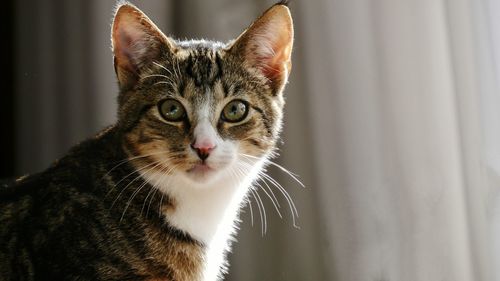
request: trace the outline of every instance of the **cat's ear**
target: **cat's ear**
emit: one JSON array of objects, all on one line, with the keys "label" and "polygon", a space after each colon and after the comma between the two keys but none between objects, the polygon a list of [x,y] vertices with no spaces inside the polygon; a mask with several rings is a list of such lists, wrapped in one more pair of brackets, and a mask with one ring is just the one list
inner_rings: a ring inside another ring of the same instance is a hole
[{"label": "cat's ear", "polygon": [[145,67],[150,67],[152,63],[175,49],[173,42],[164,35],[159,29],[146,15],[133,5],[126,3],[117,7],[112,26],[112,46],[114,57],[115,71],[121,88],[127,88],[134,84],[139,78],[141,70]]},{"label": "cat's ear", "polygon": [[294,35],[293,24],[289,8],[283,4],[276,4],[270,8],[233,42],[229,48],[229,52],[237,55],[242,58],[246,66],[259,70],[269,81],[274,89],[280,89],[286,81],[291,69],[291,55]]}]

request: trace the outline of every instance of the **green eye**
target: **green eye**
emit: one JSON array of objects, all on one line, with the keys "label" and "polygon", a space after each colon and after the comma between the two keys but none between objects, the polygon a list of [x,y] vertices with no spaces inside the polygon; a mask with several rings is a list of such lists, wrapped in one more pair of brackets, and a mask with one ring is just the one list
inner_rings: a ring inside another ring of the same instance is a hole
[{"label": "green eye", "polygon": [[240,100],[234,100],[230,102],[224,107],[224,108],[221,115],[222,119],[227,122],[238,122],[244,120],[248,113],[248,105],[246,101]]},{"label": "green eye", "polygon": [[181,121],[185,117],[186,113],[186,112],[182,104],[178,101],[174,99],[168,99],[160,102],[158,106],[161,115],[165,120],[173,122]]}]

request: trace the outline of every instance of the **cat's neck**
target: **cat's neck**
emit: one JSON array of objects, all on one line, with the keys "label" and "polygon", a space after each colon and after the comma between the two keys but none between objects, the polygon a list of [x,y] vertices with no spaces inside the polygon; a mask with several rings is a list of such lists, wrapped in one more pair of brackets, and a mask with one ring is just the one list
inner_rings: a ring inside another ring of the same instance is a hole
[{"label": "cat's neck", "polygon": [[194,183],[186,178],[177,176],[153,175],[143,175],[147,180],[167,195],[173,203],[173,207],[165,210],[165,218],[171,226],[183,231],[206,246],[206,258],[209,263],[205,271],[206,280],[216,280],[220,267],[225,267],[225,252],[230,248],[230,239],[234,232],[240,208],[245,199],[246,194],[257,174],[261,170],[264,160],[255,162],[252,170],[245,174],[230,172],[223,172],[219,178],[208,183]]}]

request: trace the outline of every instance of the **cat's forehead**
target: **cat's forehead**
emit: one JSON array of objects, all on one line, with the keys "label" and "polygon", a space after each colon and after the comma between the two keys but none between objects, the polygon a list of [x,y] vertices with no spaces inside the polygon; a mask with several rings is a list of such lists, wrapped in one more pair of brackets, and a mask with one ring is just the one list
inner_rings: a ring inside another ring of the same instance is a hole
[{"label": "cat's forehead", "polygon": [[185,49],[184,53],[180,59],[182,68],[184,71],[184,76],[192,81],[195,87],[202,88],[213,87],[216,81],[220,80],[222,77],[223,68],[222,55],[219,49],[199,46],[200,47]]},{"label": "cat's forehead", "polygon": [[[228,102],[232,98],[243,98],[243,94],[248,99],[258,99],[251,93],[262,92],[257,89],[260,85],[256,79],[252,79],[246,71],[242,61],[228,53],[226,44],[218,42],[201,40],[175,42],[177,49],[168,56],[154,65],[146,77],[154,77],[158,79],[145,80],[153,85],[159,81],[160,85],[165,85],[170,97],[179,98],[187,103],[189,109],[194,111],[209,104],[211,108],[217,108],[222,103]],[[162,97],[165,93],[159,92],[158,98]]]},{"label": "cat's forehead", "polygon": [[243,80],[243,77],[239,77],[237,69],[229,62],[225,51],[226,45],[222,43],[202,40],[196,41],[188,41],[176,42],[179,47],[176,53],[176,66],[181,74],[176,81],[181,87],[179,92],[182,97],[195,103],[209,99],[213,101],[221,100],[234,92],[235,89],[238,89],[239,81]]}]

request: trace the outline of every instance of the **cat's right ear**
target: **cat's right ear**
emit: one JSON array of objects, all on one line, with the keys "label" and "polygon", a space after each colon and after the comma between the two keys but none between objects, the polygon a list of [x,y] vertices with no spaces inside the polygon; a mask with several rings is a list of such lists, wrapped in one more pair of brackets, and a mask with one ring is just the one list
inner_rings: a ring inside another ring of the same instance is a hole
[{"label": "cat's right ear", "polygon": [[233,42],[228,46],[228,52],[233,54],[242,59],[245,66],[258,70],[269,82],[270,86],[278,92],[280,92],[286,82],[291,69],[291,55],[294,36],[293,23],[290,11],[286,4],[288,1],[281,1],[270,8]]},{"label": "cat's right ear", "polygon": [[121,89],[128,88],[134,85],[140,77],[141,70],[146,67],[151,67],[154,61],[160,60],[164,56],[174,51],[175,46],[144,13],[134,6],[128,3],[126,3],[117,7],[112,26],[112,47],[114,55],[114,62],[115,70],[119,83]]}]

